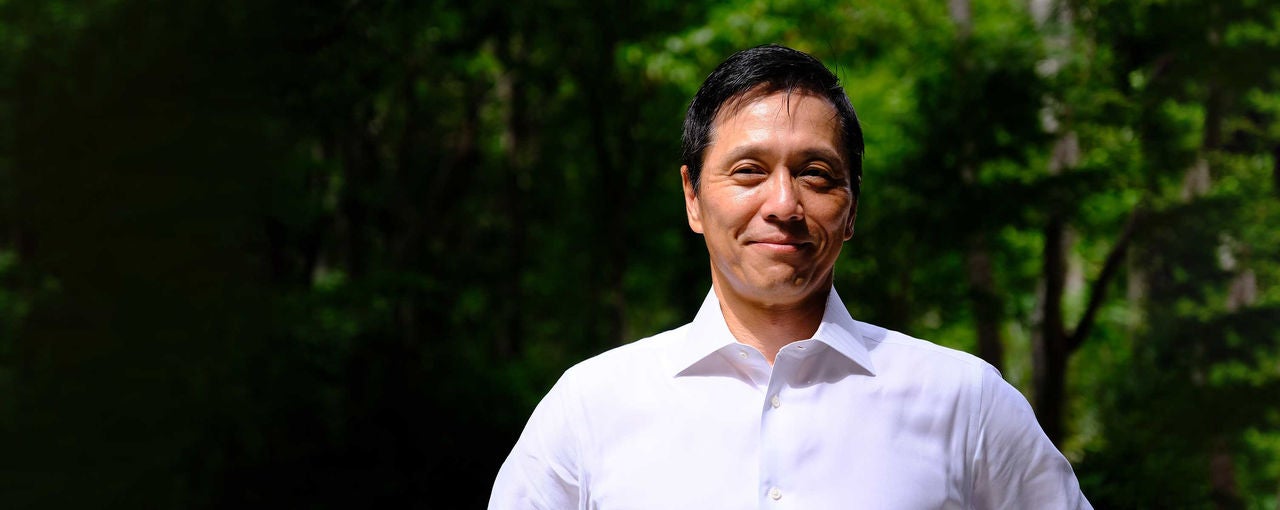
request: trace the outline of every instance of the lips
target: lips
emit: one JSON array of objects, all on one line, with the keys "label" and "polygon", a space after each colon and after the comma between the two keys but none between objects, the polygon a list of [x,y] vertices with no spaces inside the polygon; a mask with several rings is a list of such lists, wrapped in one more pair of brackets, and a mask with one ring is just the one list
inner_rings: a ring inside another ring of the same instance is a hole
[{"label": "lips", "polygon": [[787,237],[772,237],[753,240],[748,242],[748,245],[767,250],[786,253],[799,251],[813,245],[811,242],[800,239]]}]

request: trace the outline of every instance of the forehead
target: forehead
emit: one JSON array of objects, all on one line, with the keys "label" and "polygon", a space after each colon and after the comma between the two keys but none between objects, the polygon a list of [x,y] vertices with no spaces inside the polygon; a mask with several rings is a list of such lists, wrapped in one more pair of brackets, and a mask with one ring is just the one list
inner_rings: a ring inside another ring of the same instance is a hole
[{"label": "forehead", "polygon": [[717,113],[712,123],[709,152],[720,152],[728,149],[732,146],[781,140],[785,142],[828,146],[839,153],[841,133],[839,116],[835,108],[826,98],[803,90],[796,89],[775,91],[752,91],[727,101]]}]

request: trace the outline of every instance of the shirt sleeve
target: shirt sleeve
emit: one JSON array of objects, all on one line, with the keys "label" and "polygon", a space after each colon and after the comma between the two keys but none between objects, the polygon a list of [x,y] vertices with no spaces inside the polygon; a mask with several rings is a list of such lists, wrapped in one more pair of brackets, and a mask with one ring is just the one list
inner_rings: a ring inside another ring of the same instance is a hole
[{"label": "shirt sleeve", "polygon": [[974,507],[982,509],[1093,509],[1082,493],[1070,463],[1049,439],[1039,424],[1026,398],[1015,388],[1003,379],[993,366],[985,365],[982,376],[980,406],[974,463]]},{"label": "shirt sleeve", "polygon": [[500,468],[490,495],[488,510],[556,510],[577,508],[580,500],[580,446],[572,427],[575,421],[571,415],[566,378],[562,377],[536,407],[512,450]]}]

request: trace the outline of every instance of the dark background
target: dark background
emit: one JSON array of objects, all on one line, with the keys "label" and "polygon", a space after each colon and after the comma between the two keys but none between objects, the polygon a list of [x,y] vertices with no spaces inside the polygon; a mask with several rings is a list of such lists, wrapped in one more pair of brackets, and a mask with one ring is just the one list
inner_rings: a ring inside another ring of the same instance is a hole
[{"label": "dark background", "polygon": [[1280,8],[1249,1],[929,1],[651,2],[159,2],[117,1],[0,1],[0,497],[5,508],[484,507],[492,480],[533,406],[564,368],[588,355],[689,321],[710,286],[703,240],[687,230],[679,191],[678,146],[683,109],[706,73],[733,50],[770,41],[818,55],[840,74],[863,122],[868,148],[857,232],[837,265],[836,284],[855,317],[980,354],[1025,392],[1098,508],[1276,508],[1280,485],[1280,228]]}]

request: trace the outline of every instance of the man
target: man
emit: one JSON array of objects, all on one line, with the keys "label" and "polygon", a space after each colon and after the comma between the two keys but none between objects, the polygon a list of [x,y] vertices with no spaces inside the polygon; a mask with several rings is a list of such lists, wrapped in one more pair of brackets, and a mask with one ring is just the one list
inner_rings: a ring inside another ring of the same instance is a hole
[{"label": "man", "polygon": [[833,287],[833,267],[844,242],[853,236],[864,145],[858,120],[835,76],[813,56],[771,44],[734,53],[708,77],[689,106],[684,128],[682,179],[689,227],[704,236],[710,258],[712,288],[691,324],[610,350],[570,368],[539,404],[496,478],[489,509],[846,509],[1003,508],[1026,509],[1089,508],[1069,464],[1040,429],[1026,400],[989,365],[976,357],[852,319]]}]

